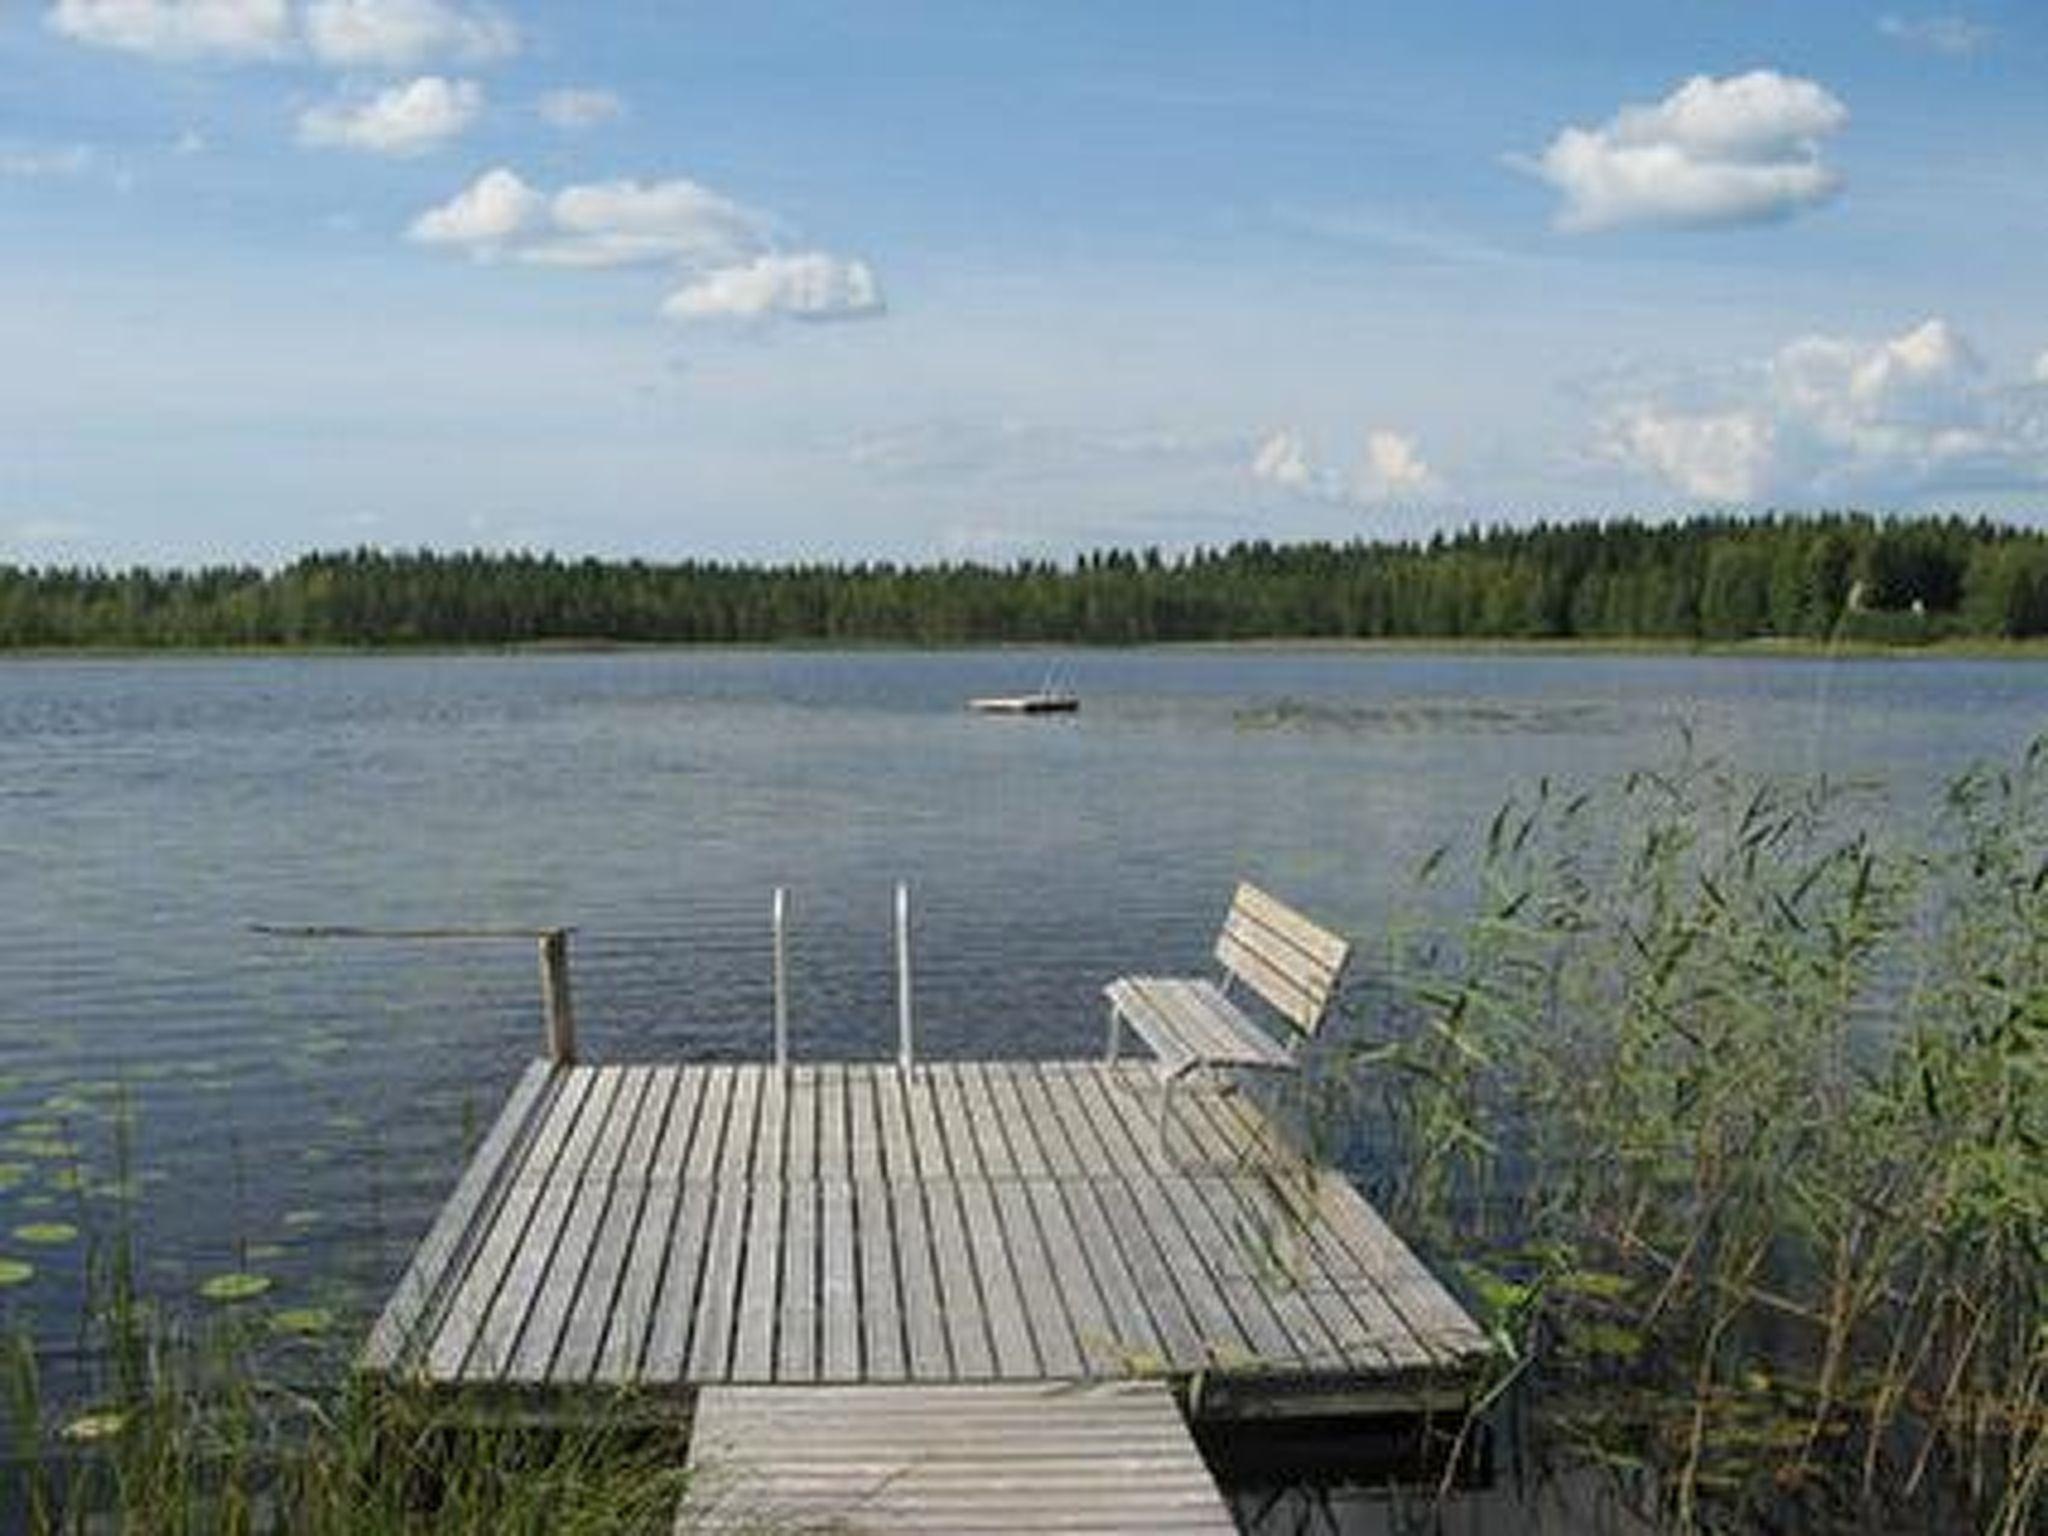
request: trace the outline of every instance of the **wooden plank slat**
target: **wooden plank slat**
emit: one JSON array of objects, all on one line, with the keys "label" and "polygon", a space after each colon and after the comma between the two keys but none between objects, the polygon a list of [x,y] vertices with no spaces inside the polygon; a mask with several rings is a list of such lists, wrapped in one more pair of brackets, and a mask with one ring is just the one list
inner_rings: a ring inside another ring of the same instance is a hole
[{"label": "wooden plank slat", "polygon": [[1351,947],[1348,941],[1249,882],[1240,882],[1234,896],[1232,910],[1253,922],[1296,951],[1312,966],[1331,973],[1340,972],[1347,962]]},{"label": "wooden plank slat", "polygon": [[[1085,1359],[1094,1373],[1109,1375],[1163,1370],[1168,1358],[1165,1343],[1154,1325],[1143,1296],[1089,1181],[1071,1175],[1082,1160],[1067,1138],[1036,1067],[1026,1064],[1004,1077],[1018,1099],[1018,1123],[1029,1130],[1050,1167],[1069,1176],[1032,1184],[1042,1224],[1063,1274],[1076,1268],[1089,1284],[1074,1282],[1067,1293],[1068,1308]],[[1188,1330],[1188,1348],[1194,1347],[1192,1329]]]},{"label": "wooden plank slat", "polygon": [[968,1244],[965,1221],[959,1201],[959,1185],[951,1179],[927,1179],[923,1185],[924,1203],[932,1239],[932,1250],[948,1344],[955,1375],[963,1380],[986,1379],[995,1375],[995,1358]]},{"label": "wooden plank slat", "polygon": [[780,1289],[784,1276],[781,1242],[785,1228],[784,1202],[786,1187],[779,1179],[756,1179],[749,1184],[750,1201],[734,1330],[733,1353],[729,1379],[740,1382],[767,1382],[776,1376]]},{"label": "wooden plank slat", "polygon": [[[1076,1200],[1072,1207],[1082,1232],[1117,1253],[1159,1341],[1163,1364],[1184,1370],[1197,1368],[1212,1355],[1204,1340],[1204,1320],[1191,1305],[1167,1255],[1140,1212],[1133,1190],[1118,1170],[1128,1166],[1128,1153],[1120,1160],[1098,1132],[1079,1087],[1094,1070],[1088,1066],[1045,1070],[1042,1077],[1059,1123],[1078,1146],[1085,1146],[1084,1161],[1101,1171],[1077,1187],[1086,1198]],[[1126,1310],[1120,1336],[1136,1321]]]},{"label": "wooden plank slat", "polygon": [[861,1369],[861,1300],[857,1275],[851,1186],[843,1179],[820,1180],[819,1186],[821,1352],[820,1375],[825,1381],[858,1381]]},{"label": "wooden plank slat", "polygon": [[910,1531],[1028,1530],[1151,1531],[1221,1536],[1236,1529],[1164,1385],[1128,1382],[1079,1387],[1040,1383],[983,1387],[775,1389],[713,1388],[701,1395],[689,1456],[692,1495],[679,1512],[678,1531],[734,1532],[770,1529]]},{"label": "wooden plank slat", "polygon": [[728,1379],[739,1310],[739,1287],[744,1271],[745,1247],[753,1189],[749,1177],[758,1137],[761,1073],[755,1069],[740,1069],[735,1074],[724,1142],[710,1196],[709,1235],[690,1331],[688,1379],[700,1382]]},{"label": "wooden plank slat", "polygon": [[[548,1379],[573,1321],[599,1247],[608,1246],[603,1236],[605,1218],[617,1191],[628,1145],[636,1130],[649,1079],[646,1067],[618,1068],[612,1108],[573,1190],[552,1259],[535,1283],[537,1293],[503,1374],[509,1380],[533,1382]],[[611,1300],[608,1286],[595,1305],[583,1309],[600,1321]]]},{"label": "wooden plank slat", "polygon": [[782,1252],[783,1269],[778,1327],[776,1379],[785,1382],[809,1382],[818,1379],[818,1344],[819,1326],[817,1188],[815,1178],[790,1182],[784,1193]]},{"label": "wooden plank slat", "polygon": [[434,1379],[451,1380],[460,1376],[475,1339],[525,1235],[527,1223],[552,1168],[576,1122],[592,1083],[586,1072],[566,1072],[548,1105],[548,1112],[524,1150],[504,1199],[493,1209],[489,1225],[463,1279],[449,1299],[427,1348],[427,1369]]},{"label": "wooden plank slat", "polygon": [[618,1289],[591,1372],[595,1378],[618,1383],[634,1379],[639,1368],[670,1243],[686,1158],[698,1125],[706,1074],[697,1068],[660,1068],[672,1088],[669,1112],[649,1164],[648,1186],[639,1218],[631,1234]]},{"label": "wooden plank slat", "polygon": [[1200,1241],[1188,1228],[1162,1182],[1155,1176],[1150,1151],[1154,1138],[1150,1124],[1126,1122],[1101,1073],[1076,1072],[1072,1080],[1085,1111],[1123,1169],[1122,1189],[1155,1241],[1167,1271],[1181,1293],[1198,1328],[1206,1360],[1223,1366],[1257,1360],[1263,1352],[1262,1344],[1239,1320],[1230,1298],[1204,1260]]},{"label": "wooden plank slat", "polygon": [[787,1090],[785,1168],[787,1179],[796,1184],[813,1184],[818,1176],[817,1153],[817,1068],[805,1065],[791,1068]]},{"label": "wooden plank slat", "polygon": [[507,1372],[520,1334],[532,1310],[580,1186],[584,1170],[605,1132],[620,1080],[619,1068],[597,1069],[584,1110],[544,1183],[499,1291],[485,1317],[463,1369],[465,1377],[497,1381]]},{"label": "wooden plank slat", "polygon": [[928,1225],[924,1195],[918,1183],[899,1179],[888,1184],[907,1356],[907,1375],[925,1381],[948,1380],[954,1375],[948,1347],[948,1321],[936,1271],[932,1235]]},{"label": "wooden plank slat", "polygon": [[370,1333],[360,1357],[361,1368],[375,1372],[395,1369],[413,1346],[415,1333],[432,1318],[435,1299],[442,1289],[459,1281],[466,1243],[477,1225],[487,1220],[490,1202],[507,1174],[506,1163],[517,1155],[534,1121],[547,1112],[547,1101],[558,1081],[551,1063],[537,1059],[528,1065],[407,1267]]},{"label": "wooden plank slat", "polygon": [[1168,1205],[1188,1233],[1194,1251],[1228,1301],[1232,1313],[1261,1366],[1297,1366],[1327,1348],[1318,1326],[1304,1336],[1296,1336],[1262,1275],[1262,1256],[1216,1220],[1210,1204],[1201,1197],[1192,1179],[1169,1159],[1153,1130],[1152,1094],[1124,1091],[1105,1076],[1097,1076],[1098,1089],[1122,1119],[1127,1132],[1156,1179]]},{"label": "wooden plank slat", "polygon": [[736,1078],[733,1068],[721,1065],[699,1069],[703,1082],[697,1128],[686,1157],[671,1237],[667,1243],[639,1379],[660,1384],[681,1382],[687,1374],[701,1280],[709,1246],[709,1218],[715,1186],[712,1176],[721,1159],[732,1115],[732,1091]]},{"label": "wooden plank slat", "polygon": [[1272,965],[1265,956],[1245,943],[1237,929],[1226,928],[1218,937],[1214,952],[1218,961],[1261,996],[1271,1006],[1305,1032],[1312,1034],[1321,1020],[1331,992],[1328,987],[1306,983]]},{"label": "wooden plank slat", "polygon": [[906,1374],[906,1347],[892,1208],[887,1185],[878,1177],[861,1179],[852,1186],[855,1247],[858,1255],[861,1296],[863,1379],[871,1381],[898,1380]]}]

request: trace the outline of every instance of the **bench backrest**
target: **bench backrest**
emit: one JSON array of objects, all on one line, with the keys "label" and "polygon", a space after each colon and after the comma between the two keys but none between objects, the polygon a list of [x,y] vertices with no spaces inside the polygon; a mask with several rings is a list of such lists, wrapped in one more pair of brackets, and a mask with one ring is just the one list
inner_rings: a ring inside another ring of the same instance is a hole
[{"label": "bench backrest", "polygon": [[1232,979],[1242,981],[1303,1033],[1312,1035],[1322,1022],[1349,955],[1349,943],[1251,884],[1240,883],[1215,947],[1215,958]]}]

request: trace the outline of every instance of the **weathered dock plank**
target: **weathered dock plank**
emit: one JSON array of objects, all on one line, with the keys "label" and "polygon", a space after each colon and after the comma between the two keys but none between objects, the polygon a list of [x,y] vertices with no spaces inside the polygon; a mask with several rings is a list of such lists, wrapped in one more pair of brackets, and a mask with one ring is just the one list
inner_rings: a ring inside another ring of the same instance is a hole
[{"label": "weathered dock plank", "polygon": [[1172,1532],[1195,1536],[1224,1536],[1237,1528],[1164,1384],[1150,1382],[1045,1383],[939,1387],[707,1388],[700,1396],[689,1456],[693,1489],[678,1518],[678,1533],[801,1530],[846,1532],[969,1531]]},{"label": "weathered dock plank", "polygon": [[994,1063],[537,1067],[526,1075],[410,1267],[362,1355],[366,1368],[436,1382],[563,1386],[592,1380],[668,1387],[979,1383],[1199,1377],[1224,1412],[1252,1411],[1262,1393],[1282,1412],[1454,1402],[1484,1358],[1485,1339],[1448,1293],[1346,1181],[1293,1155],[1246,1097],[1189,1087],[1162,1142],[1150,1076],[1140,1064]]}]

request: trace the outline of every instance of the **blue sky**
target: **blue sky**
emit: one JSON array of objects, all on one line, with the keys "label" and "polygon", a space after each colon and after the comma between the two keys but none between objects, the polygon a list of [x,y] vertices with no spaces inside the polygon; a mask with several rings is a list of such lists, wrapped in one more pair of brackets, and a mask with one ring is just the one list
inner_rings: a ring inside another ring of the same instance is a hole
[{"label": "blue sky", "polygon": [[1728,0],[1572,4],[1308,4],[558,5],[529,0],[26,0],[0,9],[0,561],[273,561],[334,545],[530,547],[646,557],[1008,557],[1098,546],[1417,534],[1470,521],[1763,506],[1981,510],[2039,524],[2048,514],[2048,11],[2033,0],[1950,9]]}]

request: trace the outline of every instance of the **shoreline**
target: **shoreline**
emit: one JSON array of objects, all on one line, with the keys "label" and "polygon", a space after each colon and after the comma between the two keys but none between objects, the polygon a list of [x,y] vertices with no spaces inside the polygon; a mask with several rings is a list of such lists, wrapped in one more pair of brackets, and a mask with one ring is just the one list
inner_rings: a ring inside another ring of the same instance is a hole
[{"label": "shoreline", "polygon": [[1915,645],[1892,645],[1876,642],[1762,638],[1738,641],[1697,641],[1655,638],[1426,638],[1276,637],[1110,643],[1070,640],[919,642],[901,640],[639,641],[553,639],[521,642],[167,646],[112,645],[0,648],[0,665],[52,661],[147,661],[247,659],[530,657],[689,653],[725,654],[1164,653],[1431,655],[1526,657],[1601,656],[1659,658],[1675,656],[1737,660],[2048,661],[2048,637],[2007,640],[1956,638]]}]

